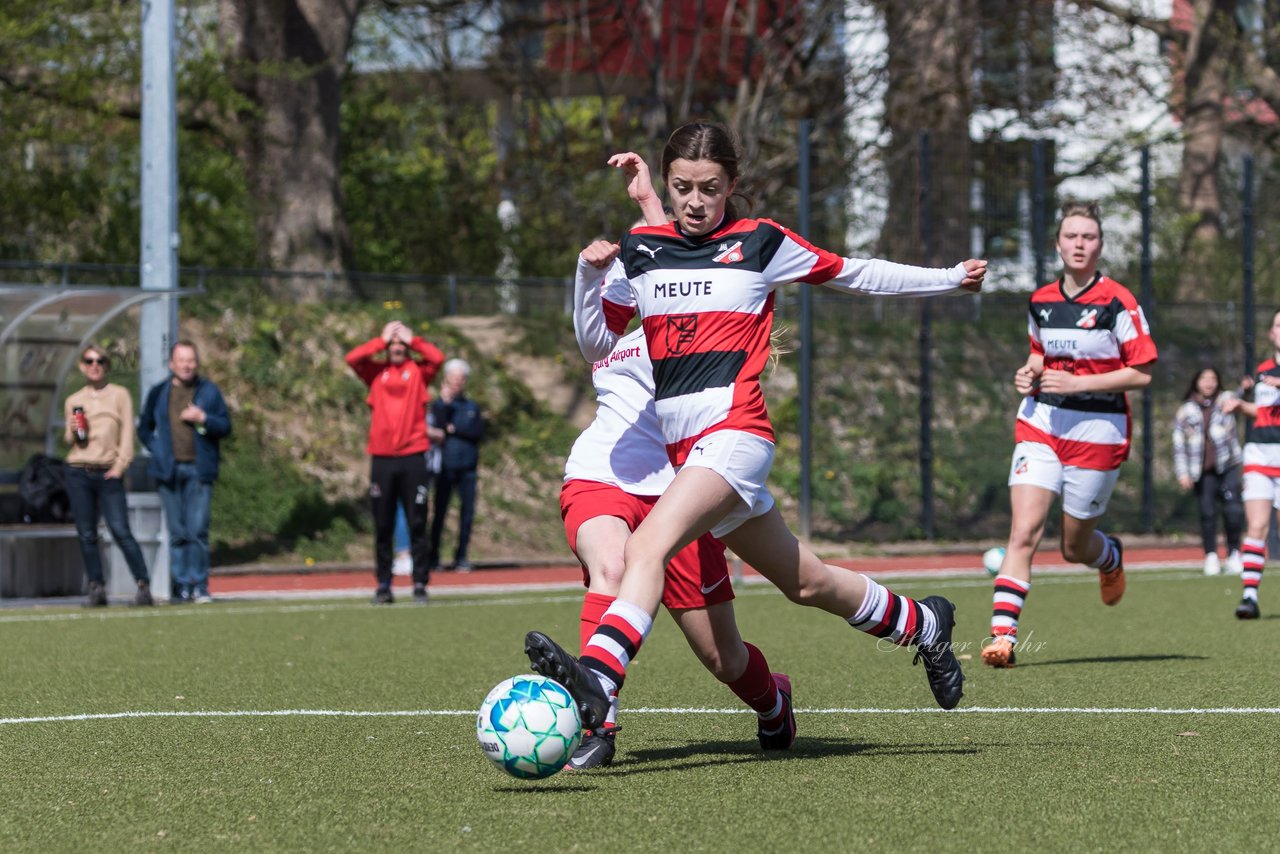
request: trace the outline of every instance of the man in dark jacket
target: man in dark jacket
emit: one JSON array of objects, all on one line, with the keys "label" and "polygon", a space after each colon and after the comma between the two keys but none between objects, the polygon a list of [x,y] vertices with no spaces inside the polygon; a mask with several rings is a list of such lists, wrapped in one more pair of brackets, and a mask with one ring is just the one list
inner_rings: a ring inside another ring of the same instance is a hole
[{"label": "man in dark jacket", "polygon": [[440,540],[452,493],[456,490],[460,501],[460,519],[455,558],[451,568],[468,573],[473,567],[467,556],[475,505],[479,444],[484,436],[485,422],[477,403],[465,395],[465,385],[469,376],[470,367],[463,359],[451,359],[443,366],[443,380],[440,394],[432,404],[428,421],[428,432],[433,443],[442,444],[441,469],[435,480],[434,511],[430,540],[429,563],[433,568],[439,564]]},{"label": "man in dark jacket", "polygon": [[220,389],[211,381],[198,375],[198,352],[193,342],[180,339],[171,349],[169,365],[171,377],[150,389],[139,415],[138,438],[151,454],[147,472],[155,478],[168,529],[172,597],[178,601],[212,602],[208,591],[210,510],[213,484],[218,476],[220,456],[219,442],[231,433],[231,419]]}]

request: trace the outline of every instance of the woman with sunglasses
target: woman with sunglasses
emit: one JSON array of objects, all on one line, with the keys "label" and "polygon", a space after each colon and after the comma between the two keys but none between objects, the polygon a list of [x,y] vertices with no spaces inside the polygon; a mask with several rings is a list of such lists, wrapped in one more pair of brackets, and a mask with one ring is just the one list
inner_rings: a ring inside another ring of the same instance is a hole
[{"label": "woman with sunglasses", "polygon": [[86,607],[99,607],[108,605],[98,541],[98,519],[104,519],[115,541],[119,546],[138,588],[132,604],[149,606],[153,604],[148,571],[140,548],[129,527],[124,476],[133,458],[135,433],[133,403],[130,393],[121,386],[106,382],[110,361],[107,351],[91,343],[81,353],[79,368],[87,381],[85,386],[68,397],[64,405],[65,427],[64,439],[72,447],[66,458],[65,484],[75,522],[89,587]]}]

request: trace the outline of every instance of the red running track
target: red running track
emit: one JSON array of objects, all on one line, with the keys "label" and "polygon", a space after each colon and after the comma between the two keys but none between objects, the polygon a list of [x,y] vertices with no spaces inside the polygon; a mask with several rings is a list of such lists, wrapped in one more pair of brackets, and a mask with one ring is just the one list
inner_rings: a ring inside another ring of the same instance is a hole
[{"label": "red running track", "polygon": [[[210,580],[211,594],[245,596],[330,591],[373,591],[374,575],[371,568],[365,571],[302,570],[281,572],[219,574],[216,570]],[[469,588],[574,586],[581,583],[581,569],[576,565],[479,569],[469,573],[435,572],[431,579],[431,590],[461,592]],[[920,574],[963,575],[983,573],[980,553],[954,552],[939,554],[900,556],[872,556],[833,560],[832,564],[877,577]],[[1200,566],[1204,558],[1198,546],[1126,547],[1126,566],[1131,568],[1182,567]],[[1039,571],[1058,571],[1070,569],[1055,552],[1042,552],[1036,566]],[[412,586],[408,577],[395,577],[394,588],[408,593]],[[757,574],[746,566],[743,573],[749,577]]]}]

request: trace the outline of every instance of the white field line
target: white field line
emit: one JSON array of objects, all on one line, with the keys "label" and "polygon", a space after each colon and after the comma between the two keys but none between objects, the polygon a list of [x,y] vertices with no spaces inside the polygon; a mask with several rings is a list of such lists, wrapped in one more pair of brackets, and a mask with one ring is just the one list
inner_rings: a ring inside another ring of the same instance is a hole
[{"label": "white field line", "polygon": [[[809,715],[986,715],[1155,715],[1176,716],[1199,715],[1280,715],[1280,707],[1161,708],[1093,707],[965,707],[949,711],[933,708],[870,708],[846,708],[796,709],[796,714]],[[263,717],[342,717],[365,718],[400,717],[474,717],[475,710],[373,710],[283,709],[270,710],[143,711],[0,718],[0,725],[99,721],[152,718],[240,718]],[[733,708],[722,709],[690,707],[665,708],[627,708],[626,715],[718,715],[755,714],[751,709]]]},{"label": "white field line", "polygon": [[[373,608],[367,604],[367,590],[354,594],[348,589],[325,591],[284,591],[278,596],[268,591],[222,596],[212,605],[161,606],[154,608],[117,608],[47,613],[41,611],[0,613],[0,624],[13,623],[110,620],[114,619],[193,618],[232,615],[298,613]],[[551,588],[503,585],[452,591],[446,600],[433,591],[433,599],[427,610],[450,607],[480,607],[578,602],[581,598],[581,586]],[[925,587],[930,590],[973,588],[991,588],[992,580],[985,576],[975,578],[972,570],[966,570],[963,577],[938,577],[932,574],[913,578],[899,577],[888,580],[893,588],[903,590]],[[1036,573],[1036,587],[1051,585],[1097,584],[1091,569],[1087,572]],[[1204,579],[1200,571],[1156,572],[1168,566],[1142,569],[1144,581],[1184,581]],[[738,596],[780,595],[766,579],[751,576],[736,592]],[[558,589],[575,592],[544,596],[511,596],[525,591],[550,592]],[[421,605],[390,606],[393,610],[414,611]],[[298,600],[325,600],[312,602]]]}]

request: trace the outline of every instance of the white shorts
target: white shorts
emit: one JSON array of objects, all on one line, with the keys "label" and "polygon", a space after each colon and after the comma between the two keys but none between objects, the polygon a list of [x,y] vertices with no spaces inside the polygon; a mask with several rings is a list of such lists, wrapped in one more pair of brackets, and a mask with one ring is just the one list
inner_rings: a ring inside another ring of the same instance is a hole
[{"label": "white shorts", "polygon": [[1061,495],[1063,513],[1077,519],[1085,520],[1095,518],[1104,514],[1119,476],[1119,469],[1105,470],[1087,469],[1074,466],[1064,466],[1050,446],[1036,442],[1020,442],[1015,446],[1008,482],[1010,486],[1021,485],[1036,486]]},{"label": "white shorts", "polygon": [[773,508],[774,500],[765,483],[771,469],[775,446],[771,441],[752,433],[732,430],[722,430],[707,435],[697,441],[690,450],[683,467],[703,467],[714,471],[726,480],[742,501],[731,513],[711,529],[712,535],[718,538],[734,530],[749,519],[763,515]]},{"label": "white shorts", "polygon": [[1273,507],[1280,509],[1280,478],[1272,477],[1260,472],[1244,472],[1243,479],[1242,501],[1267,500],[1272,502]]}]

